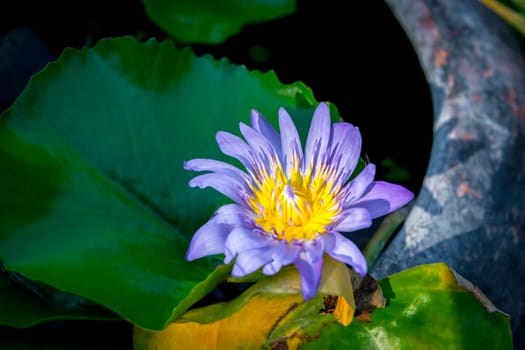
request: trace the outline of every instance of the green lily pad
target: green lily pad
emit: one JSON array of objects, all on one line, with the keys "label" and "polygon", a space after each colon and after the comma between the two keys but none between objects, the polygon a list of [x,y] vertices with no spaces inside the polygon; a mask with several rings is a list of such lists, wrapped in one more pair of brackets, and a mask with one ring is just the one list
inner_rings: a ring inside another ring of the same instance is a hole
[{"label": "green lily pad", "polygon": [[296,9],[296,0],[275,0],[269,1],[255,0],[247,1],[225,0],[203,0],[199,1],[185,0],[143,0],[146,12],[150,19],[175,39],[187,43],[218,44],[222,43],[230,37],[240,32],[246,24],[270,21],[293,13]]},{"label": "green lily pad", "polygon": [[388,301],[387,307],[378,309],[374,312],[370,323],[355,321],[348,327],[333,323],[319,330],[317,336],[304,343],[302,349],[322,349],[337,348],[362,349],[512,349],[512,337],[508,316],[497,310],[479,290],[443,263],[418,266],[395,274],[380,281],[381,288]]},{"label": "green lily pad", "polygon": [[[212,190],[190,189],[187,184],[193,173],[182,170],[183,161],[197,157],[224,159],[215,142],[215,134],[219,129],[237,133],[239,121],[248,122],[250,110],[256,107],[276,125],[278,108],[283,106],[291,113],[304,138],[316,103],[310,89],[301,83],[287,85],[281,84],[274,73],[252,72],[223,60],[217,61],[210,56],[196,57],[189,48],[178,52],[170,41],[141,43],[130,37],[103,40],[92,49],[67,49],[60,58],[33,77],[25,90],[12,106],[0,116],[0,188],[0,262],[8,270],[20,273],[33,281],[45,283],[59,290],[87,298],[110,309],[124,319],[148,329],[161,329],[210,291],[229,274],[229,266],[217,267],[217,259],[202,259],[189,263],[184,258],[191,236],[226,199]],[[12,318],[0,312],[0,324],[12,325]],[[28,312],[27,324],[46,320]],[[333,120],[340,120],[335,107],[331,106]],[[13,300],[0,299],[0,309]]]}]

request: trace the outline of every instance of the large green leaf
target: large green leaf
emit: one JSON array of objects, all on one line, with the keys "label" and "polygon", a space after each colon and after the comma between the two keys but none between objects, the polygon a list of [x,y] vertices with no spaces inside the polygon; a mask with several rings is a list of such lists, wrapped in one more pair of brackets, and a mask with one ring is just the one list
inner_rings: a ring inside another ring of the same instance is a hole
[{"label": "large green leaf", "polygon": [[241,31],[242,27],[247,24],[267,21],[288,15],[294,12],[296,8],[296,0],[251,0],[247,1],[231,0],[143,0],[146,12],[150,19],[171,36],[182,42],[190,43],[219,44]]},{"label": "large green leaf", "polygon": [[[226,200],[212,190],[189,189],[187,182],[195,174],[182,170],[183,161],[196,157],[223,158],[215,143],[215,134],[219,129],[238,133],[238,121],[248,122],[250,110],[256,107],[276,125],[278,107],[283,106],[292,114],[304,138],[316,102],[310,90],[301,83],[282,85],[273,73],[250,72],[225,60],[217,61],[208,56],[197,58],[189,49],[178,52],[169,41],[140,43],[131,37],[102,40],[94,49],[66,50],[60,58],[31,79],[26,89],[10,108],[0,116],[0,211],[0,261],[7,270],[19,272],[28,278],[89,299],[105,306],[122,317],[145,328],[161,329],[209,291],[230,272],[227,266],[214,270],[217,261],[209,258],[189,263],[183,257],[193,232]],[[10,317],[0,312],[0,324],[13,325]],[[333,120],[340,119],[332,105]],[[0,300],[0,305],[12,301]]]},{"label": "large green leaf", "polygon": [[379,309],[372,314],[372,323],[354,322],[347,328],[334,323],[320,330],[319,337],[313,337],[311,342],[305,342],[301,349],[327,349],[331,348],[366,349],[482,349],[512,349],[512,338],[508,316],[495,309],[479,290],[444,264],[437,264],[422,265],[400,272],[380,281],[383,292],[388,301],[387,307]]}]

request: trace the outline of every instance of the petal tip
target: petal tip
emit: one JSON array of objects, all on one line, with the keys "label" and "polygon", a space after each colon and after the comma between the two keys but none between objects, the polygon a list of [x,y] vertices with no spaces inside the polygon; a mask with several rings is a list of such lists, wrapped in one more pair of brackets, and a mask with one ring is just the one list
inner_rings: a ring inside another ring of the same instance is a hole
[{"label": "petal tip", "polygon": [[280,107],[278,111],[279,120],[286,119],[292,120],[289,114],[285,108],[284,107]]},{"label": "petal tip", "polygon": [[195,255],[195,250],[191,248],[191,245],[190,247],[186,253],[185,256],[185,260],[188,261],[193,261],[199,258],[199,257],[196,253]]},{"label": "petal tip", "polygon": [[200,188],[204,188],[204,187],[201,181],[197,180],[194,178],[195,179],[191,179],[188,183],[188,186],[193,188],[197,187]]},{"label": "petal tip", "polygon": [[367,265],[366,260],[363,259],[362,263],[361,261],[353,264],[352,267],[357,273],[363,277],[368,273],[368,269]]},{"label": "petal tip", "polygon": [[307,301],[311,299],[316,295],[317,291],[313,292],[312,290],[307,290],[304,288],[302,288],[302,296],[304,301]]},{"label": "petal tip", "polygon": [[329,115],[329,108],[327,103],[323,101],[324,102],[320,102],[316,108],[316,110],[323,113],[323,114],[328,113]]}]

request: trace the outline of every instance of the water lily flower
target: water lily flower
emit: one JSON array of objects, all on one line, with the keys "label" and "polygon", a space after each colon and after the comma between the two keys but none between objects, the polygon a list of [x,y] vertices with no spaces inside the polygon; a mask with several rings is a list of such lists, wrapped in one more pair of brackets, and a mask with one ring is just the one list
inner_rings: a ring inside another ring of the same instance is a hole
[{"label": "water lily flower", "polygon": [[294,264],[300,273],[303,298],[307,300],[316,295],[319,286],[325,254],[350,266],[361,275],[367,274],[366,261],[359,248],[341,233],[371,227],[373,219],[389,213],[407,204],[413,197],[413,193],[401,186],[382,181],[374,181],[376,167],[371,163],[367,164],[359,174],[350,180],[359,160],[362,140],[358,128],[347,122],[338,122],[331,125],[329,107],[321,102],[314,111],[304,151],[296,128],[291,118],[284,108],[279,109],[279,132],[257,111],[251,110],[251,127],[240,122],[240,132],[244,138],[220,130],[216,135],[217,144],[223,153],[236,159],[243,165],[244,170],[224,162],[210,159],[192,159],[184,163],[184,169],[208,172],[197,176],[188,183],[192,187],[210,187],[230,198],[234,202],[220,207],[207,223],[197,230],[191,242],[185,258],[189,261],[210,255],[225,254],[224,263],[234,262],[232,277],[243,277],[260,269],[266,275],[274,275],[284,266]]}]

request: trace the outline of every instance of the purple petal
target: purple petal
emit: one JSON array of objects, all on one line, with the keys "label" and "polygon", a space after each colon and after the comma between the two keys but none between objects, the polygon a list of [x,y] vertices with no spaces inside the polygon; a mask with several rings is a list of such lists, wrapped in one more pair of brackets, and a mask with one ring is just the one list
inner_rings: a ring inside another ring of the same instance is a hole
[{"label": "purple petal", "polygon": [[232,270],[232,276],[240,278],[245,276],[255,271],[264,265],[271,261],[272,251],[272,247],[267,246],[267,247],[260,248],[242,252],[237,255],[234,266]]},{"label": "purple petal", "polygon": [[338,224],[333,229],[340,232],[349,232],[358,230],[370,227],[372,224],[372,219],[369,211],[364,208],[359,208],[353,207],[343,211],[338,217],[340,220]]},{"label": "purple petal", "polygon": [[324,243],[322,239],[317,241],[309,241],[304,243],[303,249],[295,261],[295,265],[300,272],[302,292],[304,300],[309,300],[316,294],[319,286],[323,264],[323,260],[322,256],[324,251]]},{"label": "purple petal", "polygon": [[222,131],[218,131],[216,135],[216,140],[219,147],[222,152],[227,155],[235,158],[243,164],[246,169],[251,169],[253,161],[253,156],[250,152],[251,148],[246,142],[239,137],[230,133]]},{"label": "purple petal", "polygon": [[326,253],[335,259],[350,265],[358,273],[363,276],[367,273],[367,263],[360,249],[351,241],[339,233],[337,232],[331,232],[324,235]]},{"label": "purple petal", "polygon": [[372,219],[382,216],[396,210],[405,205],[415,197],[413,193],[402,186],[382,181],[376,181],[371,185],[363,196],[352,204],[352,206],[366,208],[370,212]]},{"label": "purple petal", "polygon": [[307,138],[305,149],[305,160],[304,167],[307,168],[318,163],[319,157],[324,156],[330,139],[330,112],[328,106],[324,103],[320,103],[316,109],[315,109]]},{"label": "purple petal", "polygon": [[364,169],[343,189],[344,197],[342,200],[342,204],[344,208],[348,207],[353,204],[353,202],[360,198],[373,182],[375,175],[375,171],[376,169],[374,164],[370,163],[371,164],[366,165]]},{"label": "purple petal", "polygon": [[329,152],[332,161],[337,164],[340,174],[339,179],[341,183],[345,182],[354,170],[358,162],[361,153],[362,139],[358,128],[348,123],[335,123],[332,128],[332,139]]},{"label": "purple petal", "polygon": [[189,185],[192,187],[196,187],[203,188],[210,187],[212,188],[236,202],[242,205],[243,201],[243,197],[242,194],[247,192],[245,185],[241,183],[237,180],[228,175],[213,173],[206,174],[200,175],[190,180]]},{"label": "purple petal", "polygon": [[232,165],[224,162],[211,159],[198,159],[193,159],[184,162],[184,170],[201,171],[211,171],[217,173],[229,175],[235,178],[240,181],[246,182],[247,175],[243,171]]},{"label": "purple petal", "polygon": [[255,110],[251,110],[251,119],[252,127],[259,132],[271,142],[280,156],[281,148],[281,141],[280,136],[273,126],[265,119],[261,113]]},{"label": "purple petal", "polygon": [[251,224],[251,211],[243,206],[236,204],[227,204],[220,207],[216,212],[213,218],[215,222],[222,224],[227,224],[237,226],[245,226]]},{"label": "purple petal", "polygon": [[256,153],[258,157],[257,161],[264,167],[275,166],[275,163],[280,161],[279,155],[273,145],[268,139],[258,132],[243,123],[240,123],[240,130],[244,137],[248,143]]},{"label": "purple petal", "polygon": [[225,247],[224,252],[226,256],[225,263],[229,263],[235,256],[245,251],[263,247],[271,245],[272,240],[261,233],[250,228],[242,227],[235,227],[229,235],[225,243]]},{"label": "purple petal", "polygon": [[300,251],[300,247],[294,244],[291,244],[283,240],[275,241],[275,248],[272,255],[272,261],[264,266],[263,271],[264,275],[273,275],[278,272],[279,272],[282,267],[290,264],[294,262],[297,258]]},{"label": "purple petal", "polygon": [[303,156],[300,139],[296,128],[291,118],[284,108],[279,108],[279,125],[281,133],[282,153],[283,161],[288,179],[293,169],[298,170]]},{"label": "purple petal", "polygon": [[190,245],[186,254],[186,260],[191,261],[205,256],[217,254],[222,254],[224,251],[225,243],[228,235],[231,229],[231,225],[218,224],[212,219],[198,229],[191,240]]}]

